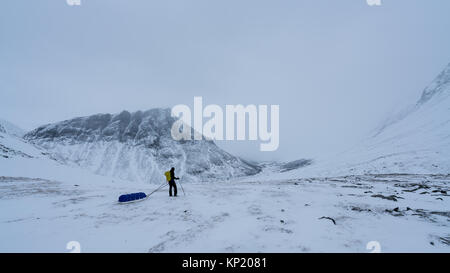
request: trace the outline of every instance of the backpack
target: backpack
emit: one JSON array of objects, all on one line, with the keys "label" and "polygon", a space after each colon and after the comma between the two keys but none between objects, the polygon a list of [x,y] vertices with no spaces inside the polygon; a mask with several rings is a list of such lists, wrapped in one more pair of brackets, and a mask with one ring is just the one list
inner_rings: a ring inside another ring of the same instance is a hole
[{"label": "backpack", "polygon": [[165,172],[164,174],[166,177],[167,182],[169,182],[171,180],[171,176],[170,171]]}]

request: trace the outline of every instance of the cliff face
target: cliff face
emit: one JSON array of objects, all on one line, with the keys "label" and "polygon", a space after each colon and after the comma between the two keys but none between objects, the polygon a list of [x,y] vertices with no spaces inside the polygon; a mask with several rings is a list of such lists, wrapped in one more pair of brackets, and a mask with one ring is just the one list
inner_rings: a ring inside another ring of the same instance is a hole
[{"label": "cliff face", "polygon": [[119,177],[123,179],[134,181],[138,180],[158,183],[164,180],[163,173],[174,165],[177,174],[186,180],[195,181],[225,180],[229,178],[259,173],[260,169],[222,150],[211,141],[176,141],[171,138],[170,130],[175,119],[170,115],[170,109],[152,109],[144,112],[140,111],[133,113],[125,111],[118,114],[100,114],[86,117],[82,117],[42,126],[26,134],[24,138],[28,141],[46,149],[54,158],[66,164],[74,164],[89,169],[98,174]]}]

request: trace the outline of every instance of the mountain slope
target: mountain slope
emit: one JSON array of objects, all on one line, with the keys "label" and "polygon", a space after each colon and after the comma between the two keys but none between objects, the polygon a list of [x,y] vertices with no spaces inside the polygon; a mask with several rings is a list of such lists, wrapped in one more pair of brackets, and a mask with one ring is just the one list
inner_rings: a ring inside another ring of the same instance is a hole
[{"label": "mountain slope", "polygon": [[18,137],[22,137],[25,133],[25,131],[17,126],[5,120],[1,119],[0,120],[0,133],[5,133]]},{"label": "mountain slope", "polygon": [[450,173],[450,63],[423,92],[420,98],[414,105],[407,108],[383,124],[374,136],[367,139],[363,144],[356,148],[340,155],[341,162],[347,162],[341,170],[350,173]]},{"label": "mountain slope", "polygon": [[[274,175],[278,179],[298,177],[305,177],[370,174],[402,173],[423,174],[450,174],[450,63],[423,92],[417,102],[394,115],[377,128],[375,133],[364,141],[353,148],[337,155],[323,160],[314,160],[314,164],[298,170]],[[258,175],[258,179],[274,179],[269,176]]]},{"label": "mountain slope", "polygon": [[212,141],[174,141],[169,132],[175,119],[170,114],[170,109],[152,109],[144,112],[140,111],[133,113],[125,111],[115,115],[107,114],[100,114],[86,117],[82,117],[42,126],[25,135],[25,139],[49,151],[54,158],[61,162],[68,164],[74,164],[89,169],[97,174],[118,177],[125,180],[136,181],[151,181],[157,183],[162,181],[164,172],[174,165],[178,175],[183,176],[184,180],[205,181],[255,174],[259,172],[259,168],[231,155],[217,147]]},{"label": "mountain slope", "polygon": [[24,133],[20,128],[4,120],[0,120],[0,158],[8,159],[13,158],[36,158],[42,156],[42,151],[32,145],[25,142],[21,137]]},{"label": "mountain slope", "polygon": [[358,151],[364,161],[358,164],[355,168],[362,168],[366,171],[373,172],[381,172],[440,173],[450,173],[450,63],[443,71],[423,92],[421,97],[414,106],[410,107],[388,123],[376,134],[365,142],[362,148]]}]

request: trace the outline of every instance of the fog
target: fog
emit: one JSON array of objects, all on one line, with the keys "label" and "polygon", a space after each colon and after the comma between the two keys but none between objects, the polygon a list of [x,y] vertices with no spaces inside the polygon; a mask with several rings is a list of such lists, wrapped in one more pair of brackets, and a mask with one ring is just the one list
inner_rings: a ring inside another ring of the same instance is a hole
[{"label": "fog", "polygon": [[43,124],[98,113],[115,113],[124,110],[133,111],[184,104],[193,106],[193,96],[202,96],[204,104],[280,105],[280,146],[276,152],[259,152],[259,141],[221,141],[217,144],[232,153],[253,160],[288,160],[319,157],[346,149],[370,134],[372,130],[389,115],[415,102],[423,90],[450,61],[450,1],[384,0],[381,7],[369,7],[365,1],[307,0],[278,1],[258,0],[176,0],[159,1],[137,0],[81,0],[81,6],[68,6],[65,0],[5,0],[0,9],[0,117],[29,130]]}]

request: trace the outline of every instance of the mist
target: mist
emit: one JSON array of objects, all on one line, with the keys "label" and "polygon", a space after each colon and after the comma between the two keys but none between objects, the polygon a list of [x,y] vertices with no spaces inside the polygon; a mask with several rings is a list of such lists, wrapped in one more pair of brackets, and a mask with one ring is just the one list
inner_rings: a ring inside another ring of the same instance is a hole
[{"label": "mist", "polygon": [[387,0],[379,7],[369,7],[365,1],[307,1],[215,1],[197,0],[169,1],[81,0],[81,6],[68,6],[64,0],[19,1],[12,0],[3,2],[0,12],[0,117],[29,130],[43,124],[98,113],[115,113],[124,110],[133,111],[184,104],[193,107],[193,96],[202,96],[205,104],[280,105],[280,146],[276,152],[260,152],[258,141],[217,141],[218,145],[231,153],[250,160],[292,160],[300,158],[314,158],[341,151],[364,139],[386,116],[416,102],[423,90],[450,61],[450,35],[449,1]]}]

